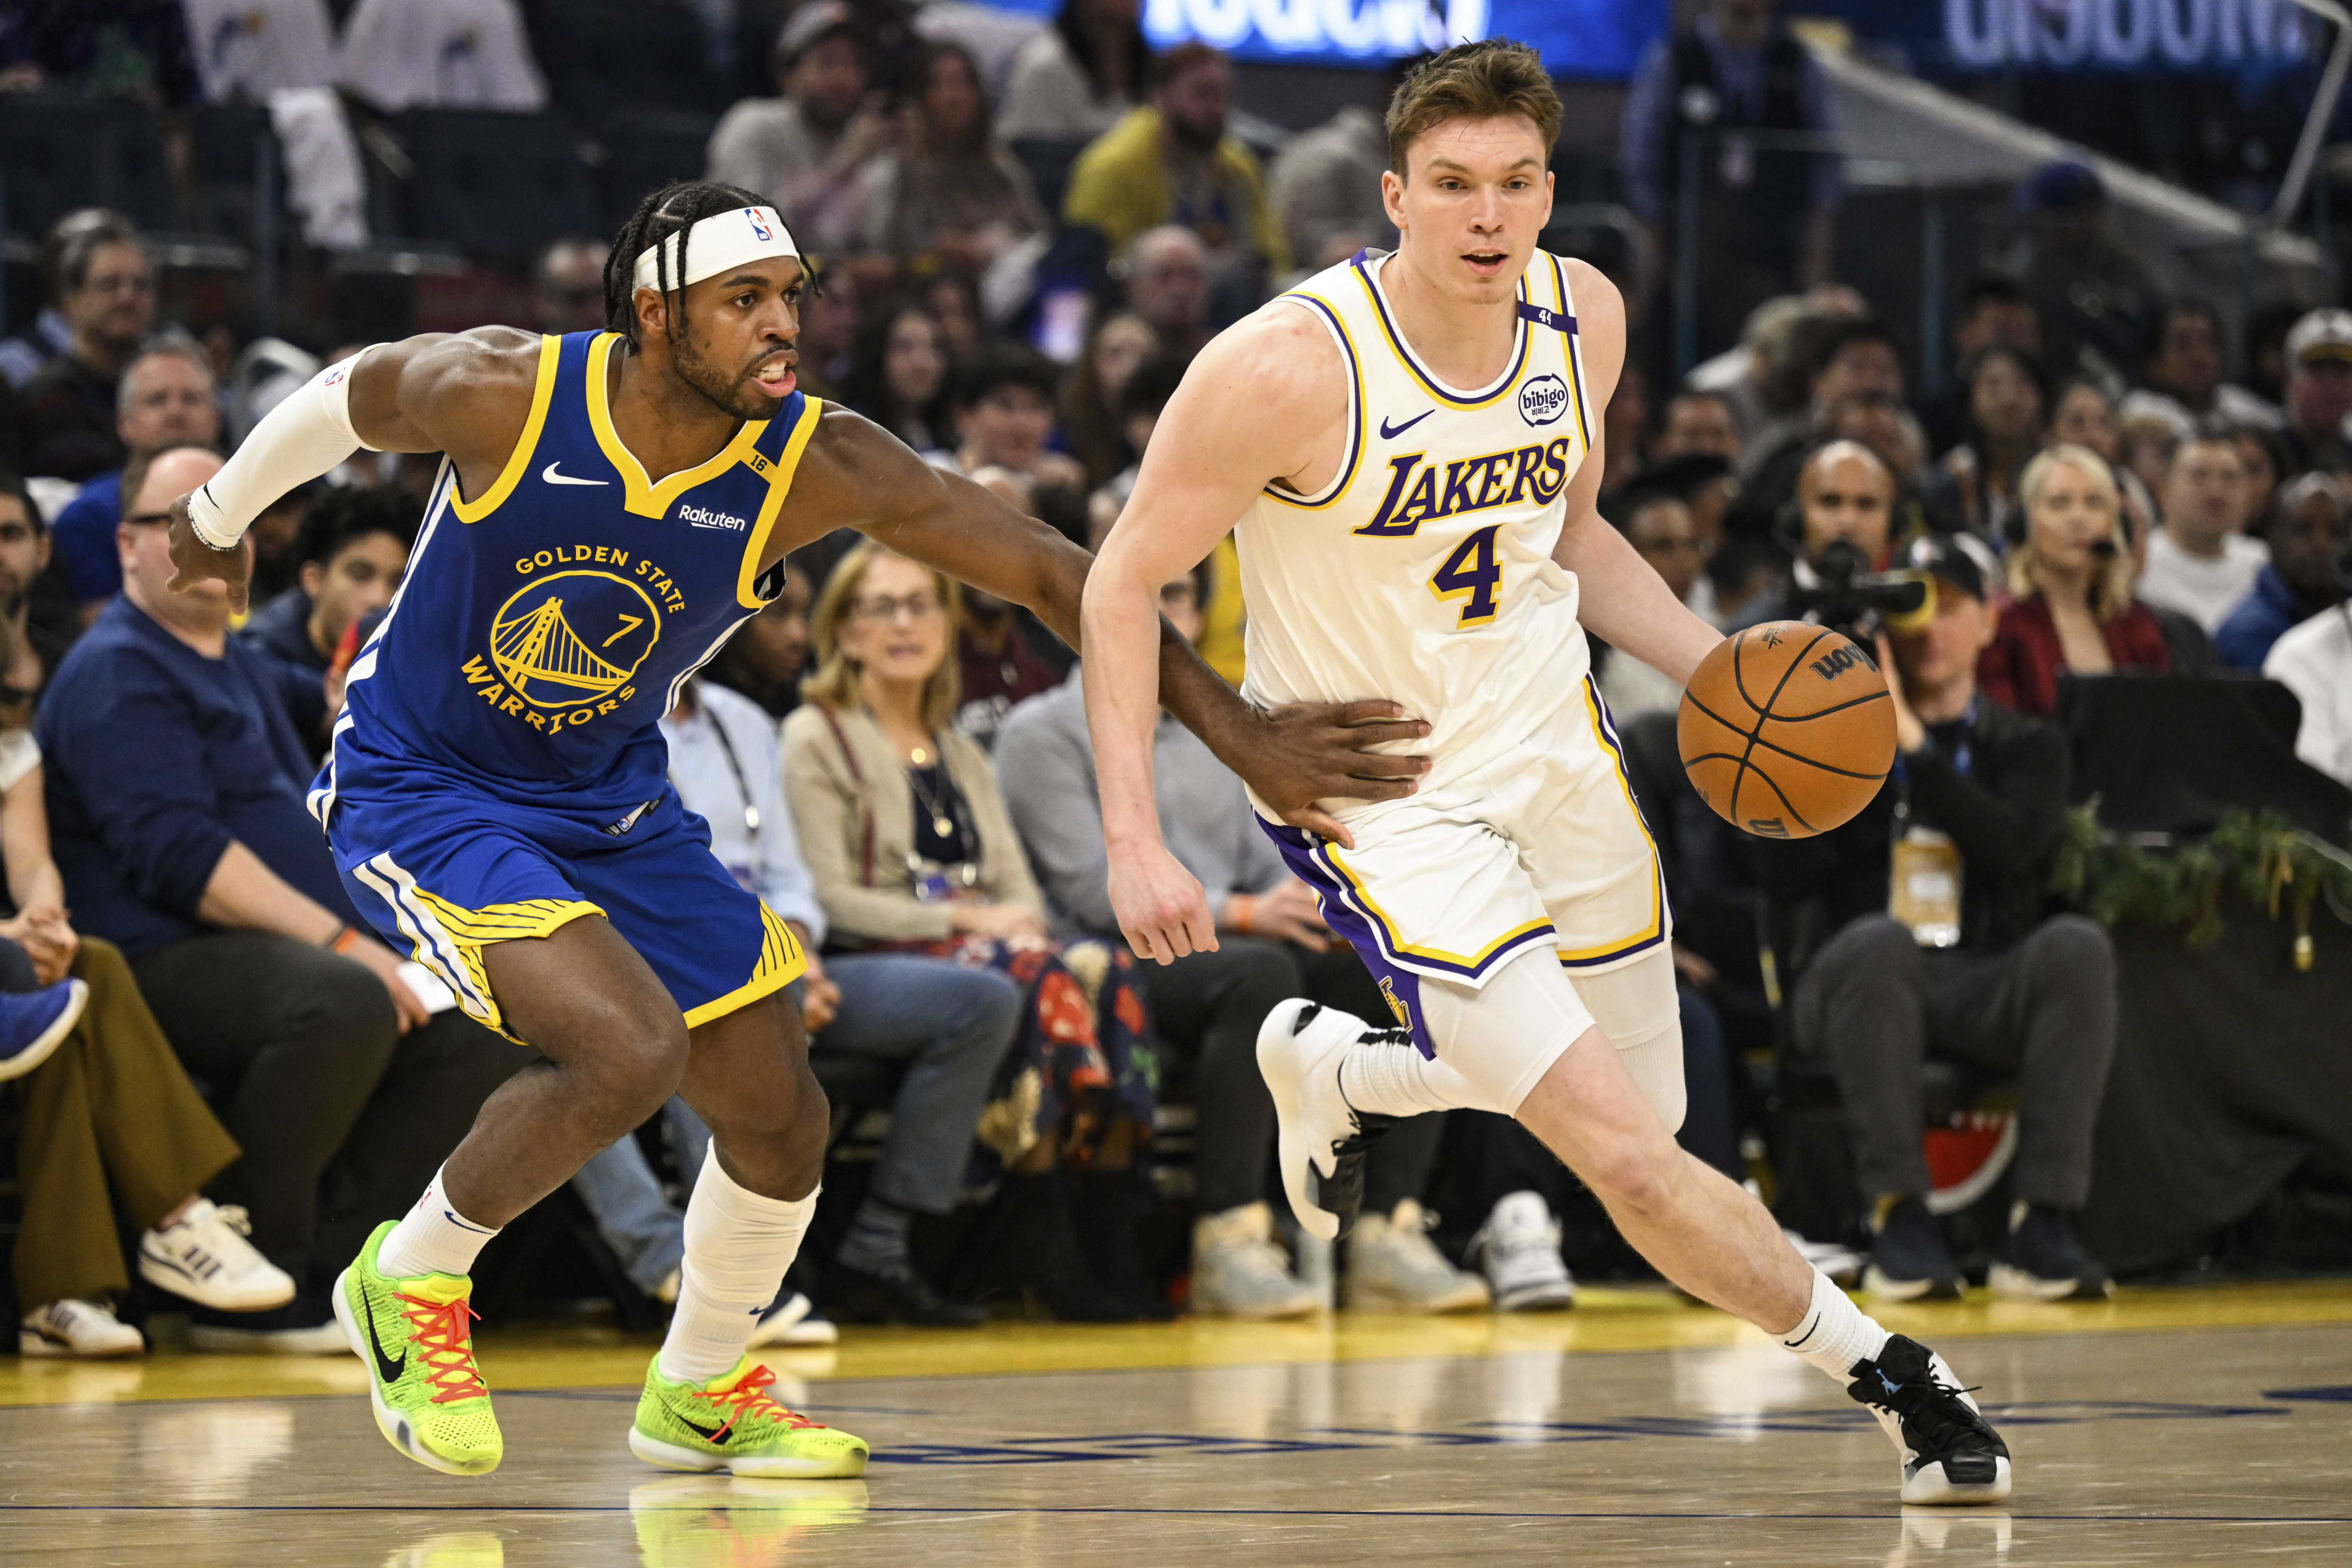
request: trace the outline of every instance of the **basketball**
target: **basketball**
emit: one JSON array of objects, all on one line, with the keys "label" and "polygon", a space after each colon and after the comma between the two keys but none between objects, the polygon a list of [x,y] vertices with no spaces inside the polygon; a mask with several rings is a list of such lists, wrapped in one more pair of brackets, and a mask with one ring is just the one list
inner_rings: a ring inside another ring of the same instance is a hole
[{"label": "basketball", "polygon": [[1680,706],[1676,733],[1681,759],[1700,798],[1734,826],[1764,837],[1801,839],[1848,822],[1876,795],[1895,759],[1895,712],[1883,677],[1869,656],[1839,631],[1799,622],[1780,621],[1746,628],[1715,647],[1692,675]]}]

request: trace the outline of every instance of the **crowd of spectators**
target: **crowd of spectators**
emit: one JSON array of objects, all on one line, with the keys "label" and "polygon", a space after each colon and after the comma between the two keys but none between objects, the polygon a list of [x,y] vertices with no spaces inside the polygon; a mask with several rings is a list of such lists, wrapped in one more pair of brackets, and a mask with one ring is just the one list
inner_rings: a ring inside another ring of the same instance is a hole
[{"label": "crowd of spectators", "polygon": [[[2124,273],[2095,230],[2049,229],[1968,283],[1953,319],[1951,386],[1920,394],[1895,332],[1829,269],[1843,185],[1805,136],[1832,130],[1818,72],[1761,0],[1719,0],[1645,62],[1626,110],[1626,185],[1649,242],[1624,283],[1653,325],[1665,308],[1684,121],[1763,140],[1699,163],[1705,362],[1675,382],[1636,362],[1610,409],[1604,511],[1695,613],[1727,630],[1816,612],[1859,574],[1908,572],[1927,601],[1886,630],[1902,760],[1880,799],[1845,830],[1759,850],[1681,796],[1647,796],[1678,909],[1692,1150],[1745,1179],[1759,1128],[1727,1036],[1761,909],[1789,994],[1784,1048],[1842,1090],[1874,1290],[1898,1298],[1958,1291],[1919,1153],[1924,1063],[1944,1056],[2018,1078],[2020,1140],[1996,1287],[2043,1298],[2106,1289],[2071,1231],[2116,1025],[2111,952],[2097,925],[2043,914],[2042,887],[2068,795],[2061,679],[2125,671],[2266,673],[2302,700],[2301,757],[2352,785],[2352,311],[2312,310],[2283,331],[2274,400],[2228,378],[2230,322],[2200,300],[2142,301],[2140,339],[2086,325],[2082,291]],[[220,345],[159,316],[155,247],[126,217],[90,208],[42,237],[45,309],[0,359],[0,826],[10,916],[0,921],[0,1078],[22,1078],[16,1282],[28,1352],[135,1352],[108,1205],[140,1223],[140,1276],[185,1299],[199,1348],[340,1349],[323,1290],[373,1223],[399,1212],[522,1055],[377,940],[351,908],[305,804],[349,667],[415,548],[432,464],[366,454],[257,521],[255,607],[238,622],[216,588],[171,593],[167,508],[217,468],[229,414]],[[664,721],[675,784],[731,871],[793,926],[814,961],[796,994],[819,1058],[868,1069],[887,1130],[761,1324],[760,1343],[826,1339],[833,1317],[966,1326],[1011,1292],[1076,1320],[1311,1313],[1323,1300],[1267,1195],[1273,1110],[1254,1059],[1257,1024],[1286,995],[1383,1016],[1366,972],[1252,823],[1241,784],[1171,721],[1155,744],[1163,828],[1216,911],[1220,951],[1139,967],[1117,938],[1075,657],[1030,616],[867,542],[811,544]],[[1231,62],[1204,45],[1150,50],[1131,0],[1075,0],[1010,54],[947,26],[910,34],[841,0],[805,0],[772,38],[772,86],[718,119],[704,173],[770,194],[823,276],[802,317],[801,383],[1087,544],[1124,506],[1159,414],[1206,339],[1305,272],[1394,240],[1380,199],[1379,87],[1265,163],[1235,132]],[[1415,1311],[1559,1307],[1574,1299],[1560,1230],[1571,1184],[1507,1121],[1424,1117],[1379,1146],[1338,1282],[1348,1303]],[[538,107],[548,96],[513,0],[358,1],[336,42],[318,0],[224,8],[190,0],[188,32],[126,35],[166,91],[257,93],[341,85],[377,102]],[[573,1187],[631,1284],[656,1301],[676,1298],[682,1192],[709,1132],[677,1102],[583,1169]],[[1232,542],[1161,592],[1169,620],[1238,681],[1247,613]],[[603,243],[570,236],[539,255],[526,324],[554,331],[601,327]],[[1672,721],[1675,683],[1597,645],[1600,687],[1626,733]],[[93,87],[64,7],[0,67]],[[1084,139],[1054,211],[1010,137]],[[1889,909],[1890,861],[1942,868],[1948,908]],[[1193,1212],[1189,1250],[1149,1247],[1147,1215],[1172,1194]],[[2028,202],[2074,212],[2080,181],[2062,169],[2029,183]],[[950,1256],[922,1246],[927,1226],[980,1205]],[[1448,1233],[1427,1209],[1442,1171],[1465,1225]],[[467,49],[432,54],[425,28],[467,29]]]}]

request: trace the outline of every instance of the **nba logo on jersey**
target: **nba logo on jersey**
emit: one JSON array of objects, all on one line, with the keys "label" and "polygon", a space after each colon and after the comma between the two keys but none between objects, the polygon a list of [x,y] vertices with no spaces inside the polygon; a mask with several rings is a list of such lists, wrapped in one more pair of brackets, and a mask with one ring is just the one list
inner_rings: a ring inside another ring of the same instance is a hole
[{"label": "nba logo on jersey", "polygon": [[762,217],[758,208],[748,207],[743,210],[749,221],[755,239],[762,243],[770,242],[773,237],[772,232]]}]

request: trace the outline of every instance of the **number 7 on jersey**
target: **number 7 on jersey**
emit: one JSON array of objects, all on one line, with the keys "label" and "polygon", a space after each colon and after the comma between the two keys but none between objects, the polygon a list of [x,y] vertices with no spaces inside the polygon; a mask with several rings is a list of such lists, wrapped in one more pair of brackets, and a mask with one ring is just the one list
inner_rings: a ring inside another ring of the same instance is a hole
[{"label": "number 7 on jersey", "polygon": [[1495,547],[1500,525],[1492,525],[1473,531],[1454,549],[1427,583],[1432,594],[1442,601],[1464,597],[1456,630],[1492,622],[1498,610],[1498,592],[1502,573]]}]

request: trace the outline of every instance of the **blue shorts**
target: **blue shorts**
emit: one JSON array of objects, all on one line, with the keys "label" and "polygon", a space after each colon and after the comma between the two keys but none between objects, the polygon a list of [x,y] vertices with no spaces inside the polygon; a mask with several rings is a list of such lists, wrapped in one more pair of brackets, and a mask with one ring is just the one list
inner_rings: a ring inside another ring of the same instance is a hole
[{"label": "blue shorts", "polygon": [[498,942],[547,934],[583,915],[602,915],[654,969],[692,1028],[782,988],[806,970],[806,956],[784,921],[737,882],[710,852],[708,827],[666,784],[659,798],[617,823],[553,807],[525,806],[444,787],[390,796],[338,793],[327,836],[339,870],[356,905],[394,950],[408,953],[450,986],[467,1015],[511,1037],[480,959],[483,948]]}]

